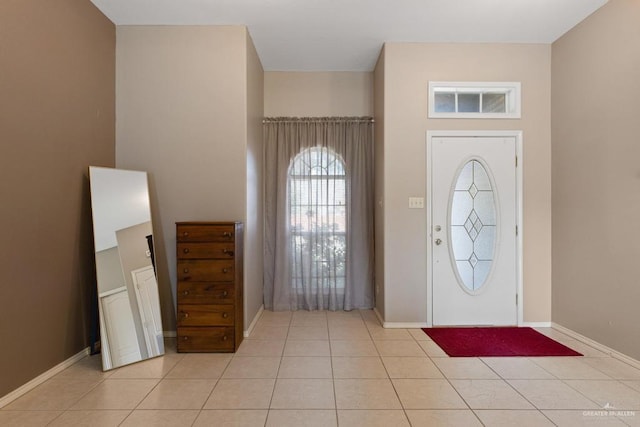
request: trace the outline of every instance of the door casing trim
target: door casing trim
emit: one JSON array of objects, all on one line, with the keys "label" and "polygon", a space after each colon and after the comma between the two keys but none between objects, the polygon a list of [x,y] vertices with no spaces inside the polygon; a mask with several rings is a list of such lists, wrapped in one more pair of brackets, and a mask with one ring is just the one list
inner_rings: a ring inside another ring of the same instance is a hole
[{"label": "door casing trim", "polygon": [[516,154],[518,161],[516,169],[516,203],[517,207],[516,224],[518,231],[516,238],[517,253],[516,258],[516,268],[517,318],[517,325],[521,326],[524,322],[523,263],[523,240],[524,236],[523,217],[523,168],[524,164],[523,151],[523,132],[518,130],[478,131],[446,130],[426,131],[426,174],[425,178],[426,188],[426,226],[428,243],[426,264],[427,268],[427,327],[433,327],[433,279],[432,256],[432,210],[431,169],[432,147],[433,139],[444,137],[515,137],[516,149]]}]

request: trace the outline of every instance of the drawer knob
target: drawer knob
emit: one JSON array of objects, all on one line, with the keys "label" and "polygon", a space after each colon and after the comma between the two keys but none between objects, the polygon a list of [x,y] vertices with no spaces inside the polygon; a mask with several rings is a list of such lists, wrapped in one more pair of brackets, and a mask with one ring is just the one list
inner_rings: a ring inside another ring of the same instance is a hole
[{"label": "drawer knob", "polygon": [[189,292],[190,291],[187,290],[183,291],[183,295],[187,296],[188,294],[189,296]]},{"label": "drawer knob", "polygon": [[189,314],[185,312],[183,312],[182,315],[183,318],[188,318],[189,316]]},{"label": "drawer knob", "polygon": [[223,341],[227,341],[228,339],[228,338],[225,334],[222,338]]},{"label": "drawer knob", "polygon": [[184,268],[183,271],[183,273],[188,273],[189,271],[189,269],[188,268]]},{"label": "drawer knob", "polygon": [[183,248],[183,253],[187,254],[191,251],[187,248],[185,248],[184,250]]},{"label": "drawer knob", "polygon": [[223,232],[223,237],[231,238],[232,237],[232,233],[230,232]]},{"label": "drawer knob", "polygon": [[186,237],[190,236],[189,235],[189,233],[185,231],[184,233],[183,231],[183,236]]},{"label": "drawer knob", "polygon": [[228,313],[224,312],[222,315],[222,317],[226,319],[227,317],[228,319]]},{"label": "drawer knob", "polygon": [[190,338],[188,336],[183,336],[183,341],[186,341]]},{"label": "drawer knob", "polygon": [[228,296],[228,292],[227,291],[223,291],[223,297],[227,297]]},{"label": "drawer knob", "polygon": [[227,268],[223,268],[222,272],[226,274],[227,273],[229,272],[229,269]]}]

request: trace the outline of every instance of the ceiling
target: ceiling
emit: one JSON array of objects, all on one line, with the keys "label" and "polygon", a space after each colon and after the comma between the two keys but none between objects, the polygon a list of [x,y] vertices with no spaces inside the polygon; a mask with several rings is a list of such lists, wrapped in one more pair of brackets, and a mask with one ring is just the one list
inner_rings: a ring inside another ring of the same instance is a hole
[{"label": "ceiling", "polygon": [[384,42],[398,42],[551,43],[596,10],[609,0],[306,0],[91,0],[115,25],[247,25],[265,71],[372,71]]}]

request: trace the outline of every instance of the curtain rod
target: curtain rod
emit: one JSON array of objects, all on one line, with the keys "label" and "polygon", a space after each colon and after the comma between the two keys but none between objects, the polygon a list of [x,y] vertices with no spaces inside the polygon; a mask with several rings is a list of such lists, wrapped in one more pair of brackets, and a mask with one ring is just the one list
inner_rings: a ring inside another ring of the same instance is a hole
[{"label": "curtain rod", "polygon": [[263,124],[270,123],[320,123],[343,122],[368,122],[373,123],[376,121],[371,117],[337,117],[315,118],[298,118],[286,117],[280,118],[276,117],[272,118],[268,117],[263,119]]}]

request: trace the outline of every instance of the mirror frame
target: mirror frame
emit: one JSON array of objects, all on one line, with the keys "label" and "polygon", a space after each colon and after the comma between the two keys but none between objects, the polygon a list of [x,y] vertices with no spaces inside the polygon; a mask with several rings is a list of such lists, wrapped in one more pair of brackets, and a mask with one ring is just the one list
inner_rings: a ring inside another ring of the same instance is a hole
[{"label": "mirror frame", "polygon": [[94,252],[96,267],[96,280],[103,370],[108,370],[164,354],[164,343],[153,241],[153,232],[148,185],[148,177],[146,172],[94,166],[89,166],[89,174],[94,240]]}]

